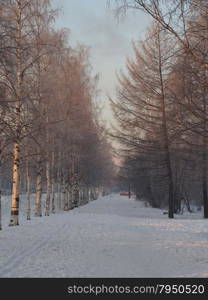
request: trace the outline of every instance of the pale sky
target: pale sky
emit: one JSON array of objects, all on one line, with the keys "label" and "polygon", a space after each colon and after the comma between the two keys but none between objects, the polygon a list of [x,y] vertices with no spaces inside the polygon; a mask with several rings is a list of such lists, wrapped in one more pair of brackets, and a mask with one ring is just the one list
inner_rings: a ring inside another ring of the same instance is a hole
[{"label": "pale sky", "polygon": [[63,9],[59,17],[56,22],[57,26],[71,29],[70,40],[71,45],[75,45],[78,41],[90,47],[91,61],[94,74],[99,73],[100,77],[99,89],[101,90],[100,99],[104,104],[105,108],[104,118],[108,121],[111,119],[111,113],[108,106],[107,95],[114,97],[117,82],[115,73],[124,68],[125,66],[126,57],[132,55],[132,41],[135,40],[137,41],[144,37],[145,30],[150,21],[148,17],[140,11],[134,12],[128,12],[128,15],[119,23],[107,6],[107,0],[52,0],[55,6]]}]

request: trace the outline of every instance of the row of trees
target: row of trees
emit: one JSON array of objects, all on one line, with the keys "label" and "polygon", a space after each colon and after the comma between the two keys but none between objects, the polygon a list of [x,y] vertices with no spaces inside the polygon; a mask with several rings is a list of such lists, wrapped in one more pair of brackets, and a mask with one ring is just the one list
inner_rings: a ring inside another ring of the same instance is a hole
[{"label": "row of trees", "polygon": [[112,105],[118,124],[112,135],[121,145],[120,152],[123,156],[123,165],[120,172],[120,176],[123,181],[130,182],[139,197],[145,197],[153,207],[164,207],[168,202],[169,212],[169,218],[174,218],[174,213],[181,212],[183,202],[191,212],[190,201],[204,208],[204,217],[208,219],[208,192],[207,188],[208,146],[208,72],[208,6],[207,1],[183,0],[166,1],[152,0],[146,1],[134,0],[124,1],[117,1],[118,5],[117,12],[125,12],[130,8],[142,10],[152,16],[154,20],[147,32],[146,37],[141,43],[133,43],[134,57],[128,59],[126,64],[127,72],[121,73],[118,77],[119,83],[116,100],[111,100]]},{"label": "row of trees", "polygon": [[97,91],[97,76],[92,77],[88,50],[85,46],[79,45],[75,48],[69,46],[68,32],[64,30],[55,30],[53,26],[57,11],[52,8],[49,0],[0,0],[0,129],[1,191],[11,189],[11,211],[10,226],[19,225],[19,209],[20,193],[26,193],[26,199],[27,220],[31,219],[31,193],[35,192],[35,216],[41,216],[43,212],[41,200],[43,191],[46,193],[45,212],[46,217],[57,209],[56,204],[60,203],[59,208],[67,210],[96,198],[102,188],[111,184],[112,162],[109,146],[103,126],[98,122],[99,108],[96,103]]}]

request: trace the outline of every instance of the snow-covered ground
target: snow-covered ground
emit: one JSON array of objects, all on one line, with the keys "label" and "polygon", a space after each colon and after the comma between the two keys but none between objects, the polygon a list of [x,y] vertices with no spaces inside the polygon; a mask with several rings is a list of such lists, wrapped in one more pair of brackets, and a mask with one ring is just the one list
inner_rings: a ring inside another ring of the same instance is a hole
[{"label": "snow-covered ground", "polygon": [[5,208],[3,217],[4,227],[0,235],[0,277],[112,277],[208,277],[208,221],[203,219],[199,214],[194,215],[194,220],[192,214],[184,217],[178,216],[173,220],[167,219],[167,215],[163,215],[162,210],[145,207],[143,202],[131,200],[124,196],[110,195],[68,212],[60,212],[49,217],[35,218],[27,222],[23,216],[19,227],[8,227],[9,217]]}]

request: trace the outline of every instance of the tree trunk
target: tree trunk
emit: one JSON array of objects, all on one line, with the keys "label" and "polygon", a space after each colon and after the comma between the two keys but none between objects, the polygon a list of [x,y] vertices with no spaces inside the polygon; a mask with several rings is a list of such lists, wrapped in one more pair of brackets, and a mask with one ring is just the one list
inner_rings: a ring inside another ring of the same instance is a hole
[{"label": "tree trunk", "polygon": [[128,191],[128,197],[130,200],[131,196],[131,184],[129,182]]},{"label": "tree trunk", "polygon": [[67,187],[65,182],[63,182],[63,193],[64,207],[64,211],[68,211],[69,209],[68,201],[67,192]]},{"label": "tree trunk", "polygon": [[19,225],[19,182],[19,169],[20,151],[19,144],[20,143],[16,142],[13,147],[13,174],[12,178],[13,178],[12,186],[12,190],[11,209],[11,213],[10,222],[9,226],[14,226]]},{"label": "tree trunk", "polygon": [[89,188],[87,187],[85,187],[84,191],[85,197],[84,195],[85,200],[84,201],[85,203],[84,204],[90,203],[89,202]]},{"label": "tree trunk", "polygon": [[29,165],[29,159],[27,156],[26,167],[26,212],[27,220],[31,220],[31,213],[30,196],[30,182]]},{"label": "tree trunk", "polygon": [[203,172],[202,177],[203,175],[202,182],[203,199],[204,211],[204,218],[208,218],[208,198],[207,181],[207,144],[206,137],[204,137],[204,141],[203,158]]},{"label": "tree trunk", "polygon": [[2,230],[2,198],[1,200],[2,193],[0,188],[0,230]]},{"label": "tree trunk", "polygon": [[0,230],[2,230],[2,160],[0,157]]},{"label": "tree trunk", "polygon": [[52,156],[52,165],[51,180],[51,199],[52,213],[55,213],[55,186],[54,169],[55,155],[53,151]]},{"label": "tree trunk", "polygon": [[47,186],[46,191],[47,189],[46,195],[45,210],[45,216],[49,216],[50,214],[50,195],[51,189],[50,174],[50,164],[48,160],[47,159],[46,166],[46,181]]},{"label": "tree trunk", "polygon": [[[208,199],[207,180],[207,135],[207,100],[205,95],[207,95],[207,91],[206,87],[204,87],[203,96],[204,94],[203,101],[203,110],[204,114],[203,129],[204,133],[203,142],[203,146],[202,169],[202,190],[203,198],[204,214],[204,218],[208,218]],[[206,77],[206,71],[204,74],[204,78],[206,81],[207,76]]]},{"label": "tree trunk", "polygon": [[22,93],[22,86],[23,82],[22,69],[22,9],[22,5],[21,1],[17,1],[16,28],[16,105],[15,112],[16,110],[15,125],[16,134],[13,149],[13,165],[12,184],[12,188],[11,211],[11,215],[10,222],[9,226],[14,226],[19,225],[19,176],[20,154],[20,127],[21,115]]},{"label": "tree trunk", "polygon": [[56,188],[57,192],[56,201],[57,209],[60,210],[61,210],[62,196],[62,175],[60,169],[60,155],[58,152],[58,167],[56,181]]},{"label": "tree trunk", "polygon": [[56,210],[55,201],[55,189],[54,182],[52,179],[51,190],[51,212],[54,214]]},{"label": "tree trunk", "polygon": [[86,187],[82,186],[81,195],[81,205],[84,205],[85,199],[85,188]]},{"label": "tree trunk", "polygon": [[60,179],[59,177],[57,184],[57,193],[56,202],[58,210],[61,210],[62,208],[62,192]]},{"label": "tree trunk", "polygon": [[76,182],[73,189],[73,198],[74,202],[73,200],[74,204],[74,207],[78,207],[79,203],[79,187],[77,182]]},{"label": "tree trunk", "polygon": [[164,148],[166,159],[166,163],[167,169],[169,197],[168,198],[169,211],[168,214],[169,218],[174,218],[174,188],[172,170],[171,163],[170,150],[170,146],[168,134],[167,118],[166,109],[165,93],[164,86],[163,78],[162,65],[162,57],[160,45],[160,31],[158,31],[158,36],[159,64],[160,81],[161,87],[161,99],[162,119],[162,124],[164,139]]},{"label": "tree trunk", "polygon": [[170,178],[169,187],[169,210],[168,214],[169,218],[172,218],[170,219],[174,218],[174,205],[173,190],[173,182],[171,180],[171,176],[169,173],[169,180]]},{"label": "tree trunk", "polygon": [[73,190],[71,186],[70,185],[69,194],[69,209],[73,209],[74,208],[73,203]]},{"label": "tree trunk", "polygon": [[36,191],[35,208],[35,216],[37,217],[41,217],[42,215],[41,199],[42,195],[42,168],[40,160],[38,163],[38,168],[36,180]]}]

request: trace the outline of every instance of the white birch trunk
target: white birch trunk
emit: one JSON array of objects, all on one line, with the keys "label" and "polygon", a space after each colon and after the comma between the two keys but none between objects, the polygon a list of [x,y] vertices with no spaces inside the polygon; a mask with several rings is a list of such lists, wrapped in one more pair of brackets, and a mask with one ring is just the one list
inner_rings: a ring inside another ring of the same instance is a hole
[{"label": "white birch trunk", "polygon": [[79,192],[78,198],[79,196],[78,204],[78,208],[81,204],[81,189],[79,189],[78,194]]},{"label": "white birch trunk", "polygon": [[26,212],[27,220],[31,220],[31,212],[30,197],[30,182],[29,161],[27,156],[26,169]]},{"label": "white birch trunk", "polygon": [[89,201],[89,191],[88,187],[84,187],[83,199],[84,201],[83,200],[84,203],[82,204],[87,204]]},{"label": "white birch trunk", "polygon": [[77,207],[79,206],[79,187],[77,183],[74,188],[74,206]]},{"label": "white birch trunk", "polygon": [[87,187],[87,203],[91,202],[90,201],[90,188]]},{"label": "white birch trunk", "polygon": [[89,194],[89,202],[92,201],[92,191],[90,187],[88,192]]},{"label": "white birch trunk", "polygon": [[80,187],[79,194],[79,206],[82,205],[83,197],[83,189],[84,188]]},{"label": "white birch trunk", "polygon": [[59,151],[58,154],[58,165],[57,176],[56,181],[57,189],[57,193],[56,202],[58,210],[61,210],[62,208],[62,204],[61,206],[62,200],[62,176],[60,168],[61,153]]},{"label": "white birch trunk", "polygon": [[72,188],[70,187],[68,191],[68,202],[69,210],[73,209],[73,199]]},{"label": "white birch trunk", "polygon": [[11,209],[11,213],[10,222],[9,226],[14,226],[19,225],[19,217],[18,219],[19,213],[19,154],[20,156],[19,144],[20,143],[16,142],[13,147],[13,175],[12,190]]},{"label": "white birch trunk", "polygon": [[81,194],[81,205],[85,204],[84,203],[84,187],[82,187]]},{"label": "white birch trunk", "polygon": [[59,181],[57,184],[57,194],[58,194],[56,199],[57,203],[58,210],[61,210],[62,208],[62,195],[61,184]]},{"label": "white birch trunk", "polygon": [[18,0],[17,4],[16,19],[16,35],[15,39],[16,43],[16,65],[17,69],[16,74],[16,109],[15,107],[16,112],[15,125],[16,132],[15,141],[13,147],[13,163],[12,184],[12,190],[11,209],[11,213],[10,222],[9,226],[14,226],[19,225],[19,175],[20,153],[20,123],[21,115],[22,93],[22,86],[23,82],[22,71],[22,2]]},{"label": "white birch trunk", "polygon": [[70,192],[67,188],[66,194],[66,198],[68,199],[66,199],[68,208],[69,211],[70,209]]},{"label": "white birch trunk", "polygon": [[70,188],[71,203],[71,205],[72,210],[75,206],[74,193],[74,188],[73,184]]}]

